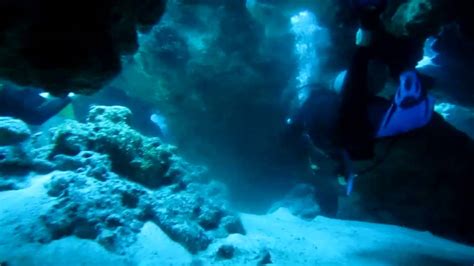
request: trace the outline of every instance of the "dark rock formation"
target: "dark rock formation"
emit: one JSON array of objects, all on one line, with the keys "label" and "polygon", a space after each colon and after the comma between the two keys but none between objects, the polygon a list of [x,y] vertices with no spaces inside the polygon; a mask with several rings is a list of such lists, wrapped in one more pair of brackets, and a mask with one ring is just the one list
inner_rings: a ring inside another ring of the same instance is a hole
[{"label": "dark rock formation", "polygon": [[263,251],[262,249],[258,257],[258,261],[257,265],[265,265],[272,264],[272,258],[270,252],[268,250],[264,249]]},{"label": "dark rock formation", "polygon": [[9,79],[19,84],[41,87],[55,94],[64,94],[69,92],[92,93],[97,90],[118,73],[121,68],[120,56],[133,53],[137,48],[137,30],[147,31],[159,20],[165,10],[165,0],[152,0],[140,1],[126,0],[119,3],[109,0],[103,1],[85,0],[63,1],[47,0],[33,1],[29,0],[11,1],[0,1],[0,77]]},{"label": "dark rock formation", "polygon": [[23,183],[27,178],[23,177],[33,168],[33,160],[29,151],[30,147],[28,141],[31,135],[31,132],[27,125],[22,121],[8,117],[0,117],[0,190],[18,189],[24,185]]},{"label": "dark rock formation", "polygon": [[387,28],[392,34],[401,37],[421,37],[425,38],[439,33],[442,27],[453,22],[459,25],[462,33],[469,38],[474,38],[473,31],[473,19],[471,14],[474,10],[474,5],[471,1],[457,0],[452,1],[446,0],[411,0],[409,1],[389,1],[390,4],[388,10],[384,15],[384,21]]},{"label": "dark rock formation", "polygon": [[352,206],[362,212],[349,214],[345,218],[367,219],[378,222],[392,223],[422,230],[427,230],[441,236],[472,244],[474,243],[474,215],[471,208],[474,203],[474,195],[472,191],[474,184],[474,166],[472,162],[474,155],[474,141],[443,120],[440,116],[436,116],[426,128],[410,133],[393,140],[388,140],[381,144],[378,154],[382,155],[388,151],[383,163],[373,170],[356,178],[356,190],[357,194],[348,199],[356,201]]},{"label": "dark rock formation", "polygon": [[465,133],[472,139],[474,139],[474,112],[471,108],[467,108],[447,103],[440,103],[436,105],[436,111],[442,115],[448,122],[459,130]]},{"label": "dark rock formation", "polygon": [[459,27],[451,26],[444,29],[442,33],[438,36],[437,40],[433,45],[433,50],[439,53],[434,60],[435,66],[429,67],[423,71],[435,78],[435,88],[443,97],[449,101],[466,106],[474,106],[474,91],[472,87],[474,83],[474,77],[473,73],[474,65],[474,39],[470,39],[462,35]]}]

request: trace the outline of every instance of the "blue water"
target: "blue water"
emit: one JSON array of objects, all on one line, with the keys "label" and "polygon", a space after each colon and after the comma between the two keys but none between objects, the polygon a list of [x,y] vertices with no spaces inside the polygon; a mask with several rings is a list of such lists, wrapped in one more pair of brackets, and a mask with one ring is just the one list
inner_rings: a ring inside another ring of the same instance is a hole
[{"label": "blue water", "polygon": [[[0,221],[0,265],[255,265],[266,264],[287,265],[471,265],[474,261],[473,195],[474,104],[465,89],[471,76],[460,70],[472,53],[465,52],[465,58],[452,48],[458,40],[466,52],[474,47],[469,41],[452,37],[449,29],[423,36],[417,63],[412,65],[429,80],[440,81],[431,84],[423,78],[420,84],[428,89],[416,97],[437,98],[433,113],[393,121],[396,134],[374,140],[373,157],[361,161],[348,156],[351,147],[340,142],[341,135],[356,136],[364,124],[356,121],[342,134],[338,125],[343,95],[341,91],[348,79],[340,74],[350,68],[356,49],[357,16],[341,3],[248,0],[241,3],[210,1],[169,1],[165,15],[148,33],[138,32],[138,49],[134,54],[121,56],[121,71],[94,94],[51,95],[47,87],[18,85],[8,79],[0,80]],[[377,96],[390,105],[400,83],[384,62],[368,66],[368,86],[376,86]],[[49,115],[43,113],[54,100],[65,104]],[[405,123],[421,116],[430,119],[413,128]],[[44,122],[30,123],[41,115],[47,116]],[[383,111],[366,117],[385,117]],[[393,55],[382,48],[382,55]]]}]

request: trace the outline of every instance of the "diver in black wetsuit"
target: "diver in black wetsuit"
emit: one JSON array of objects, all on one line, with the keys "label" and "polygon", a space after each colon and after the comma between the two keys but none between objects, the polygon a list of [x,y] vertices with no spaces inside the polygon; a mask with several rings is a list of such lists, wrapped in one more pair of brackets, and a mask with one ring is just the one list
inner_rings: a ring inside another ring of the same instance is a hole
[{"label": "diver in black wetsuit", "polygon": [[44,123],[52,117],[59,113],[61,110],[71,103],[71,97],[53,98],[49,99],[40,95],[42,91],[38,89],[27,88],[23,89],[18,89],[8,85],[0,84],[0,116],[8,116],[20,119],[31,125],[40,125]]},{"label": "diver in black wetsuit", "polygon": [[[400,39],[390,35],[384,31],[380,18],[386,4],[385,0],[354,0],[354,7],[361,20],[361,27],[357,34],[356,40],[357,48],[344,78],[340,94],[335,91],[319,87],[312,88],[310,95],[295,115],[290,119],[292,130],[296,132],[302,132],[311,157],[326,157],[340,163],[335,165],[333,175],[341,174],[346,177],[347,184],[346,193],[350,194],[352,190],[354,179],[357,175],[352,166],[352,160],[369,160],[374,158],[374,150],[376,138],[394,137],[425,126],[431,119],[434,107],[434,99],[429,95],[422,79],[415,69],[416,64],[422,56],[422,41],[410,39]],[[392,101],[372,94],[369,90],[368,78],[369,74],[368,67],[371,60],[379,60],[388,66],[393,77],[400,80],[400,85]],[[324,212],[329,215],[335,215],[337,211],[337,189],[328,182],[327,188],[322,189],[325,204],[321,206]]]}]

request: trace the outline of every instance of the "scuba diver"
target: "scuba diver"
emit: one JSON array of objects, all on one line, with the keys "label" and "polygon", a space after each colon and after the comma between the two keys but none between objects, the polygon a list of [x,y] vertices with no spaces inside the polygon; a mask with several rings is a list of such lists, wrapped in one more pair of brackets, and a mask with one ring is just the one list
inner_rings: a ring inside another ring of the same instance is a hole
[{"label": "scuba diver", "polygon": [[[357,31],[356,42],[357,48],[343,82],[341,93],[341,105],[338,130],[340,141],[351,160],[364,160],[373,158],[374,142],[374,137],[384,137],[397,135],[419,127],[427,123],[431,117],[434,106],[432,99],[427,96],[426,86],[422,85],[422,79],[415,69],[418,59],[422,57],[421,49],[423,41],[397,38],[385,32],[379,17],[386,7],[386,0],[354,0],[353,5],[360,18],[361,28]],[[400,80],[399,87],[392,104],[384,103],[383,98],[371,95],[368,83],[368,67],[371,60],[379,60],[389,67],[392,77]],[[432,111],[421,112],[427,117],[417,117],[417,109],[423,107],[425,102]],[[385,117],[378,116],[388,107]]]},{"label": "scuba diver", "polygon": [[24,88],[20,89],[10,85],[0,84],[0,116],[8,116],[20,119],[31,125],[41,125],[60,112],[71,103],[74,94],[71,94],[65,97],[50,97],[48,93],[43,92],[42,90],[31,88]]},{"label": "scuba diver", "polygon": [[[380,17],[386,6],[386,0],[353,0],[353,6],[360,19],[360,27],[356,35],[356,43],[357,47],[348,69],[336,79],[336,88],[332,90],[314,84],[307,99],[292,117],[288,121],[292,132],[303,135],[310,157],[328,158],[336,162],[333,175],[345,176],[346,186],[346,195],[350,195],[353,189],[354,181],[357,175],[352,163],[354,161],[370,160],[375,158],[375,143],[377,139],[395,137],[423,127],[430,122],[434,111],[434,98],[428,94],[428,79],[420,75],[414,68],[422,55],[420,51],[423,41],[410,39],[399,39],[385,32]],[[388,66],[392,76],[398,80],[398,88],[392,100],[374,95],[369,88],[369,65],[372,60],[377,60]],[[330,203],[325,208],[326,214],[333,215],[337,214],[337,190],[325,193],[325,201]]]}]

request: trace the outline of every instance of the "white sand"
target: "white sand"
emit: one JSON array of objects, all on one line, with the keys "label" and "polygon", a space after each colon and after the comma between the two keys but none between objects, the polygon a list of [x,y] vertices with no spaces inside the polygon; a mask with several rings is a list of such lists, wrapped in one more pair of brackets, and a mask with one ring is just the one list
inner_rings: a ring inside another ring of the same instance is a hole
[{"label": "white sand", "polygon": [[[441,239],[430,234],[393,226],[347,221],[343,221],[319,217],[312,221],[305,221],[293,216],[285,208],[269,215],[260,215],[242,214],[241,218],[247,231],[247,236],[233,235],[212,244],[206,252],[192,256],[181,246],[171,240],[154,223],[147,223],[138,237],[138,241],[130,248],[127,255],[121,256],[109,252],[93,241],[69,237],[46,244],[33,243],[29,237],[31,230],[40,230],[38,216],[53,202],[47,196],[43,186],[50,176],[43,176],[34,179],[30,187],[16,191],[0,192],[0,262],[6,261],[11,265],[104,265],[118,266],[123,265],[189,265],[200,261],[204,265],[256,265],[263,250],[267,250],[271,255],[272,262],[276,265],[474,265],[474,248]],[[234,258],[230,260],[216,259],[215,252],[223,244],[232,244],[236,249]]]}]

